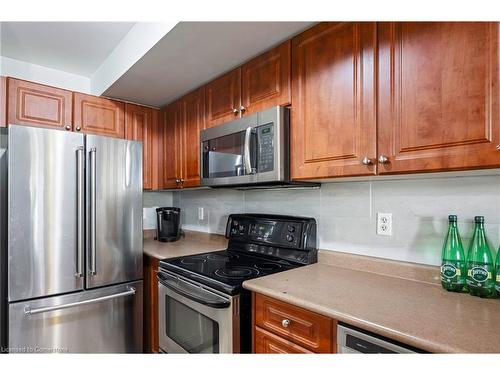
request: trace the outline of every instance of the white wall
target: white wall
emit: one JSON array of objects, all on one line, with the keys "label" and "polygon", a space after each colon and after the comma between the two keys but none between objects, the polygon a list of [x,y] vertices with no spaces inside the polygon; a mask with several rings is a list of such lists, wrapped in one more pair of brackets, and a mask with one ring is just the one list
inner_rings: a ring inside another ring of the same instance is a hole
[{"label": "white wall", "polygon": [[90,78],[62,71],[10,58],[2,56],[0,56],[0,75],[13,77],[69,90],[85,93],[90,93]]},{"label": "white wall", "polygon": [[[422,178],[418,179],[328,183],[315,190],[243,191],[227,190],[202,190],[173,192],[173,205],[182,208],[182,228],[214,233],[224,233],[227,214],[242,212],[272,213],[311,216],[318,221],[319,248],[398,260],[435,265],[440,264],[440,254],[447,227],[447,215],[458,214],[459,226],[466,247],[469,242],[473,228],[472,220],[475,215],[485,215],[487,235],[495,252],[500,242],[500,176]],[[393,213],[393,234],[390,238],[376,235],[376,212]],[[198,207],[205,207],[205,220],[198,221]]]}]

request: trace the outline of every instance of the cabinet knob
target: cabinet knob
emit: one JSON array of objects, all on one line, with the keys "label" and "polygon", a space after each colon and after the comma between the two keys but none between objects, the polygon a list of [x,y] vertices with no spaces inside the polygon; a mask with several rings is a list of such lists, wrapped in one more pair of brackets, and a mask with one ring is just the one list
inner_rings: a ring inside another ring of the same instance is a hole
[{"label": "cabinet knob", "polygon": [[496,150],[499,150],[500,152],[500,144],[496,146]]},{"label": "cabinet knob", "polygon": [[290,324],[291,323],[289,319],[283,319],[282,321],[282,325],[284,328],[288,328]]},{"label": "cabinet knob", "polygon": [[361,161],[363,165],[368,166],[372,164],[372,160],[368,157],[366,156],[361,160],[363,161]]},{"label": "cabinet knob", "polygon": [[184,183],[184,179],[181,178],[180,181],[180,183]]},{"label": "cabinet knob", "polygon": [[176,183],[178,184],[182,181],[180,179],[176,179]]},{"label": "cabinet knob", "polygon": [[70,125],[66,125],[65,128],[67,130],[71,130],[71,126]]},{"label": "cabinet knob", "polygon": [[76,129],[77,131],[81,131],[81,127],[79,126],[77,126]]},{"label": "cabinet knob", "polygon": [[387,158],[385,155],[380,155],[378,159],[378,162],[381,164],[385,164],[389,162],[388,156]]},{"label": "cabinet knob", "polygon": [[233,108],[233,114],[235,115],[239,113],[239,110],[237,108]]},{"label": "cabinet knob", "polygon": [[247,109],[243,106],[239,106],[241,107],[239,109],[241,113],[244,113],[246,110]]}]

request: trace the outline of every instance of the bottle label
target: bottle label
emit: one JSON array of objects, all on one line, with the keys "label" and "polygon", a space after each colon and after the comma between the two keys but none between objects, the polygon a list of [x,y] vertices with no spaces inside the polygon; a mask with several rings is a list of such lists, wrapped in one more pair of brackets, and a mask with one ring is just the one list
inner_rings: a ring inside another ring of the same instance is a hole
[{"label": "bottle label", "polygon": [[491,288],[495,282],[493,278],[493,266],[486,264],[476,264],[468,269],[467,276],[467,285],[472,287],[487,288]]},{"label": "bottle label", "polygon": [[455,284],[457,285],[464,284],[464,278],[461,271],[465,266],[463,262],[447,261],[441,267],[441,281],[450,284]]}]

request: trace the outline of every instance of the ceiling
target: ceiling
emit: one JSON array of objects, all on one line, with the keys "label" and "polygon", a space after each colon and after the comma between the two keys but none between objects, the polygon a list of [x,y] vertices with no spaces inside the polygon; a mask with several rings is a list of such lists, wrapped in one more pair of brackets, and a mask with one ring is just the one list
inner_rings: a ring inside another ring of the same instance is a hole
[{"label": "ceiling", "polygon": [[92,75],[134,25],[134,22],[1,22],[1,55],[15,59],[63,71],[88,77]]},{"label": "ceiling", "polygon": [[107,96],[143,104],[159,107],[171,102],[182,95],[203,84],[311,26],[314,22],[180,22],[169,32],[125,73],[110,86],[103,94]]}]

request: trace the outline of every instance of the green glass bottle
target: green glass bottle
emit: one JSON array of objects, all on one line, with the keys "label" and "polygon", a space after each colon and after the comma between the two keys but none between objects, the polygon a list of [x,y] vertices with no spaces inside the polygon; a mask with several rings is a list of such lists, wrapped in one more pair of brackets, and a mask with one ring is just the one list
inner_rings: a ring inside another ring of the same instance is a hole
[{"label": "green glass bottle", "polygon": [[486,297],[493,295],[495,292],[494,268],[493,257],[487,242],[484,227],[484,216],[475,216],[475,229],[472,241],[469,250],[467,258],[467,274],[466,283],[470,294],[475,296]]},{"label": "green glass bottle", "polygon": [[443,288],[449,291],[459,292],[465,287],[466,271],[466,261],[462,244],[457,225],[457,215],[451,215],[448,217],[449,221],[448,233],[443,246],[442,253],[441,278],[441,283]]},{"label": "green glass bottle", "polygon": [[496,286],[495,286],[497,294],[500,296],[500,247],[498,248],[496,259]]}]

